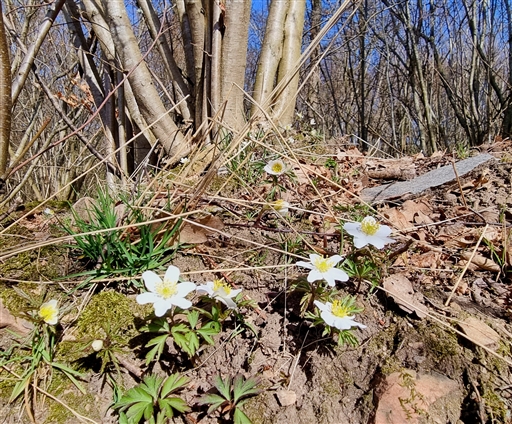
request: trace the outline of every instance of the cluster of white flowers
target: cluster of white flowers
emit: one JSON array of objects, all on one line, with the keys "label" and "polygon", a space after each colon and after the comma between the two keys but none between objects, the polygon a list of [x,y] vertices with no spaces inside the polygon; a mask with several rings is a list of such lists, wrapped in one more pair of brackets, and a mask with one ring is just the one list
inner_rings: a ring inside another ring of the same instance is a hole
[{"label": "cluster of white flowers", "polygon": [[[390,227],[379,224],[372,216],[367,216],[361,222],[355,223],[345,223],[343,229],[353,236],[353,240],[355,248],[361,248],[370,244],[381,250],[387,244],[395,241],[388,237],[391,233]],[[316,254],[310,254],[310,262],[299,261],[296,265],[310,269],[307,280],[310,283],[320,280],[325,280],[329,286],[334,287],[337,280],[343,282],[348,281],[349,277],[344,271],[336,267],[339,262],[344,258],[340,255],[336,255],[326,258]],[[320,311],[320,316],[327,325],[342,330],[347,330],[353,327],[366,328],[366,326],[355,321],[350,309],[344,304],[337,300],[325,303],[315,300],[314,303]]]},{"label": "cluster of white flowers", "polygon": [[140,304],[145,304],[152,303],[154,307],[156,316],[161,317],[165,315],[168,310],[175,306],[184,310],[192,307],[192,302],[185,297],[195,290],[199,294],[206,294],[213,299],[221,302],[230,309],[236,309],[236,304],[233,299],[241,292],[241,289],[234,290],[227,284],[221,280],[217,280],[198,286],[192,282],[179,282],[180,270],[175,266],[170,266],[167,270],[163,279],[152,271],[146,271],[142,275],[147,291],[138,295],[136,301]]}]

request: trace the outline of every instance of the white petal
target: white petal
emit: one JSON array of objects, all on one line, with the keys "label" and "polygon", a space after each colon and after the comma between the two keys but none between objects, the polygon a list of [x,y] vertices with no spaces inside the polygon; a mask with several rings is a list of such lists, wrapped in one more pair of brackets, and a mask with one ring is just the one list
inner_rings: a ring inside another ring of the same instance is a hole
[{"label": "white petal", "polygon": [[196,284],[192,282],[184,282],[182,283],[178,283],[176,287],[177,288],[177,292],[175,296],[184,297],[193,291],[196,290]]},{"label": "white petal", "polygon": [[200,294],[207,293],[210,297],[213,293],[213,282],[208,282],[204,285],[201,285],[197,286],[196,291]]},{"label": "white petal", "polygon": [[369,241],[367,236],[359,236],[354,235],[353,243],[356,248],[361,248],[367,245]]},{"label": "white petal", "polygon": [[192,306],[192,302],[191,302],[183,297],[181,297],[173,296],[170,300],[172,303],[173,304],[179,307],[184,310],[189,308]]},{"label": "white petal", "polygon": [[315,281],[324,279],[324,278],[323,274],[319,271],[315,269],[312,269],[309,273],[307,279],[308,283],[309,281],[310,283]]},{"label": "white petal", "polygon": [[328,311],[330,309],[328,305],[329,304],[324,304],[319,301],[315,300],[314,303],[314,305],[318,307],[321,311]]},{"label": "white petal", "polygon": [[330,287],[334,287],[336,285],[334,275],[330,273],[325,273],[321,275],[323,276],[323,278],[327,283]]},{"label": "white petal", "polygon": [[352,319],[355,317],[353,316],[349,317],[345,317],[341,318],[339,317],[335,317],[335,320],[334,325],[337,329],[342,330],[348,330],[355,326],[357,326],[361,328],[365,328],[367,327],[362,324],[358,323]]},{"label": "white petal", "polygon": [[369,240],[367,241],[378,249],[383,249],[386,243],[386,239],[384,238],[379,237],[375,236],[369,236],[367,240]]},{"label": "white petal", "polygon": [[338,255],[334,255],[329,258],[330,263],[332,263],[334,265],[338,264],[343,258],[342,256]]},{"label": "white petal", "polygon": [[217,296],[216,299],[220,301],[224,304],[230,309],[236,309],[237,307],[236,303],[230,298],[223,297]]},{"label": "white petal", "polygon": [[236,297],[242,290],[243,289],[238,289],[234,290],[232,289],[230,293],[229,297],[232,298]]},{"label": "white petal", "polygon": [[334,268],[328,272],[333,275],[331,276],[337,281],[339,281],[344,282],[349,280],[349,276],[347,275],[345,271],[342,270],[337,268]]},{"label": "white petal", "polygon": [[155,272],[151,271],[145,271],[142,275],[146,288],[151,292],[154,292],[156,284],[161,282],[162,280],[161,279]]},{"label": "white petal", "polygon": [[172,306],[172,302],[171,304],[170,299],[164,300],[166,299],[157,299],[159,300],[154,303],[155,315],[158,317],[162,317]]},{"label": "white petal", "polygon": [[354,236],[360,233],[361,224],[360,223],[352,222],[347,222],[343,225],[343,229],[349,234]]},{"label": "white petal", "polygon": [[316,254],[311,254],[309,255],[311,263],[315,263],[313,262],[323,259],[320,255]]},{"label": "white petal", "polygon": [[165,274],[164,280],[166,281],[173,282],[177,282],[179,278],[180,272],[179,268],[175,266],[171,265],[172,266],[169,266]]},{"label": "white petal", "polygon": [[314,269],[314,265],[311,263],[309,263],[304,261],[300,261],[295,264],[298,266],[304,267],[310,269]]},{"label": "white petal", "polygon": [[335,317],[330,311],[325,310],[321,312],[321,317],[327,325],[332,326],[330,327],[334,326],[335,320],[336,320]]},{"label": "white petal", "polygon": [[140,294],[136,297],[136,299],[137,303],[142,304],[153,303],[157,302],[160,298],[158,295],[152,292],[148,292]]},{"label": "white petal", "polygon": [[383,238],[385,238],[391,234],[392,230],[389,226],[384,225],[380,225],[380,226],[377,231],[374,235]]}]

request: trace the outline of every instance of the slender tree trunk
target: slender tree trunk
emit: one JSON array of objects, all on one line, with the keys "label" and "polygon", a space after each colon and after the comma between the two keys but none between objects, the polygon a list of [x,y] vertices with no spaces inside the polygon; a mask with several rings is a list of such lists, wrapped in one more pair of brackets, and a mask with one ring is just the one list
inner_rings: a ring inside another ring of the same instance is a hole
[{"label": "slender tree trunk", "polygon": [[66,0],[58,0],[55,4],[53,9],[48,12],[45,19],[41,25],[36,40],[30,46],[16,74],[16,78],[12,85],[12,103],[15,104],[20,93],[31,70],[33,64],[41,46],[56,18],[63,6]]},{"label": "slender tree trunk", "polygon": [[[11,67],[9,55],[9,47],[7,40],[6,31],[3,20],[2,5],[0,1],[0,179],[5,180],[9,153],[9,147],[11,123]],[[0,180],[0,191],[2,185]]]},{"label": "slender tree trunk", "polygon": [[[296,68],[301,56],[302,39],[305,16],[306,0],[293,0],[290,3],[284,29],[283,56],[279,65],[278,78],[279,81],[284,80]],[[299,77],[297,72],[284,88],[277,99],[273,115],[283,127],[292,123],[294,115]]]},{"label": "slender tree trunk", "polygon": [[248,33],[251,5],[251,0],[225,0],[224,9],[221,13],[222,21],[219,21],[220,30],[223,35],[221,55],[221,102],[227,102],[224,117],[224,121],[230,126],[235,129],[240,129],[243,125],[245,121],[244,104],[244,92],[243,94],[246,63],[248,39]]},{"label": "slender tree trunk", "polygon": [[123,0],[103,0],[105,9],[108,13],[111,32],[117,54],[120,60],[123,71],[129,73],[128,79],[143,116],[147,123],[152,125],[152,131],[162,145],[167,155],[177,158],[188,154],[189,147],[184,138],[164,106],[153,83],[150,73],[144,61],[132,29]]},{"label": "slender tree trunk", "polygon": [[275,1],[271,2],[262,46],[258,63],[256,78],[253,91],[253,97],[256,103],[252,109],[252,115],[258,113],[260,107],[267,101],[274,88],[277,71],[282,55],[284,32],[283,30],[289,3],[289,0]]}]

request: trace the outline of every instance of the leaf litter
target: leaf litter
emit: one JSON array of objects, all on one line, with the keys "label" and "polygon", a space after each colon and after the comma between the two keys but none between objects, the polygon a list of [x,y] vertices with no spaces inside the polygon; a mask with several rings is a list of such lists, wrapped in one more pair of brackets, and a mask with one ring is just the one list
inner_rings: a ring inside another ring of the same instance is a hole
[{"label": "leaf litter", "polygon": [[[379,399],[386,394],[384,383],[392,371],[412,369],[420,373],[439,373],[453,381],[468,401],[455,407],[461,417],[463,409],[482,408],[489,417],[496,413],[485,401],[485,396],[495,392],[505,410],[511,412],[512,380],[508,363],[495,358],[509,358],[511,341],[512,293],[509,273],[512,262],[510,225],[512,200],[511,168],[512,143],[503,141],[498,152],[489,152],[496,160],[483,162],[465,174],[415,193],[409,190],[404,195],[373,203],[377,216],[394,229],[397,243],[389,246],[390,263],[382,266],[382,286],[386,291],[384,296],[363,286],[358,294],[352,282],[337,285],[340,289],[355,294],[365,309],[361,317],[367,329],[358,333],[360,347],[336,349],[302,324],[296,295],[286,293],[286,281],[304,277],[298,268],[283,267],[287,246],[298,238],[302,252],[313,251],[327,255],[343,250],[340,220],[352,220],[355,208],[365,205],[360,198],[362,191],[394,180],[408,183],[432,170],[451,165],[453,156],[440,153],[426,159],[421,154],[398,160],[367,157],[353,147],[336,146],[331,156],[337,164],[334,168],[318,161],[294,166],[295,183],[284,182],[286,201],[291,202],[291,215],[300,226],[293,227],[267,210],[249,219],[247,213],[260,204],[270,185],[261,185],[252,191],[227,195],[214,201],[221,206],[214,212],[193,217],[181,227],[180,240],[190,246],[173,261],[191,279],[197,269],[208,269],[193,280],[200,283],[219,275],[240,288],[256,303],[259,312],[249,310],[247,318],[258,334],[221,340],[222,348],[207,347],[200,353],[210,360],[189,373],[198,396],[210,387],[213,375],[260,375],[266,391],[245,406],[246,413],[267,423],[288,422],[375,422],[373,417],[380,416]],[[48,222],[37,214],[20,222],[24,228],[35,233],[48,231]],[[217,421],[194,411],[175,422],[211,423]],[[197,209],[207,208],[218,193],[206,193]],[[462,280],[448,306],[444,304],[458,279]],[[482,243],[474,250],[485,224],[489,226]],[[114,422],[104,404],[103,422]],[[433,316],[447,325],[435,329]],[[487,354],[480,346],[490,347],[498,356]],[[130,363],[142,364],[133,351]],[[466,338],[457,335],[460,328]],[[435,411],[426,411],[434,417]]]}]

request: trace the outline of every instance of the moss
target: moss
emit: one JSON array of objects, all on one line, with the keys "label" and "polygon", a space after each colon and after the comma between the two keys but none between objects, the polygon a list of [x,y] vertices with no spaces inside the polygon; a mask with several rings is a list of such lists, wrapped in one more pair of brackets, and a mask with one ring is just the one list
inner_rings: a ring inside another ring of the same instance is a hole
[{"label": "moss", "polygon": [[[86,417],[99,422],[101,418],[100,408],[97,407],[97,402],[92,394],[83,395],[82,393],[66,392],[58,396],[59,400],[79,414]],[[61,424],[77,421],[77,417],[67,408],[61,404],[50,400],[48,400],[48,414],[44,422],[46,423]]]},{"label": "moss", "polygon": [[[39,281],[40,280],[53,280],[60,276],[60,269],[62,265],[62,259],[64,252],[64,248],[56,246],[44,246],[44,247],[20,253],[10,257],[0,262],[0,275],[17,280]],[[19,245],[19,237],[0,237],[0,247],[3,249],[8,249]],[[33,238],[33,234],[28,234],[27,237]]]},{"label": "moss", "polygon": [[507,422],[508,419],[507,414],[507,405],[504,400],[497,393],[491,381],[487,381],[486,383],[481,383],[482,391],[481,395],[486,407],[487,412],[493,417],[493,422]]},{"label": "moss", "polygon": [[426,350],[432,355],[435,355],[438,360],[440,360],[453,357],[461,354],[462,348],[460,347],[456,333],[431,323],[423,323],[418,326],[418,332],[424,336],[424,342]]},{"label": "moss", "polygon": [[93,297],[91,301],[81,314],[77,324],[77,333],[78,337],[82,337],[95,339],[109,337],[113,337],[119,342],[127,344],[130,339],[138,334],[134,322],[136,315],[143,315],[146,309],[137,304],[134,300],[129,298],[125,295],[114,291],[103,291]]}]

